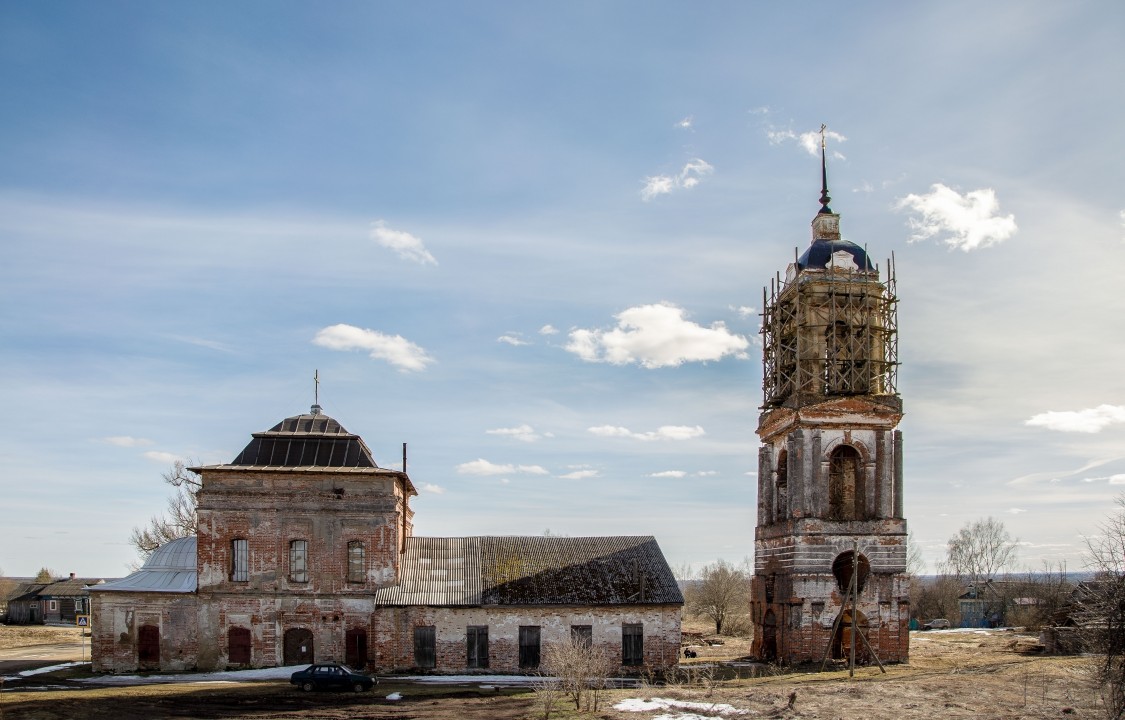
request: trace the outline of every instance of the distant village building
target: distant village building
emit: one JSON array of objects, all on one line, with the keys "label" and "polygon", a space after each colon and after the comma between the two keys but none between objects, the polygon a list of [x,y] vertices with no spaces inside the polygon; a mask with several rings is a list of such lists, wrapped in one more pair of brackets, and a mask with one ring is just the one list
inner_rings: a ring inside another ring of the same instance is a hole
[{"label": "distant village building", "polygon": [[678,662],[683,599],[667,563],[653,537],[517,537],[415,538],[409,499],[417,493],[406,472],[378,467],[365,443],[315,406],[310,413],[288,418],[267,431],[258,433],[231,464],[194,468],[201,476],[198,536],[173,541],[155,551],[138,573],[92,589],[94,671],[173,670],[262,667],[332,661],[387,670],[533,672],[540,664],[544,646],[575,637],[610,652],[626,671],[661,670]]},{"label": "distant village building", "polygon": [[[858,587],[855,622],[882,661],[905,661],[908,657],[910,608],[906,573],[907,530],[903,512],[902,437],[896,428],[902,416],[902,402],[896,390],[897,322],[894,267],[889,262],[883,279],[863,248],[840,237],[839,216],[830,210],[825,172],[820,210],[812,221],[812,244],[773,282],[763,301],[763,406],[757,431],[760,438],[755,566],[752,588],[753,652],[759,658],[791,663],[846,657],[852,642],[852,613],[847,599],[854,568]],[[857,639],[858,657],[868,656],[865,645]]]},{"label": "distant village building", "polygon": [[77,578],[74,572],[69,577],[49,582],[38,582],[26,583],[17,588],[8,602],[6,622],[14,624],[75,623],[78,615],[89,613],[90,600],[87,586],[95,586],[105,581],[99,578]]}]

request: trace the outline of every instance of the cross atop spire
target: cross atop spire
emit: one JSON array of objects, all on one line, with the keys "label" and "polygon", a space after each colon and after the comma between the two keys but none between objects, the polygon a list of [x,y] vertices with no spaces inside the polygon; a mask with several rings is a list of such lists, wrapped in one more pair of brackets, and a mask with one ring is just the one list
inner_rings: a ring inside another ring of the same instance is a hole
[{"label": "cross atop spire", "polygon": [[828,194],[826,167],[826,125],[822,124],[820,128],[821,144],[822,176],[822,190],[820,198],[821,208],[819,213],[831,214],[832,212],[828,204],[831,199]]},{"label": "cross atop spire", "polygon": [[321,414],[322,410],[321,406],[319,404],[319,373],[318,369],[314,369],[314,404],[312,405],[311,412],[312,415],[317,415]]}]

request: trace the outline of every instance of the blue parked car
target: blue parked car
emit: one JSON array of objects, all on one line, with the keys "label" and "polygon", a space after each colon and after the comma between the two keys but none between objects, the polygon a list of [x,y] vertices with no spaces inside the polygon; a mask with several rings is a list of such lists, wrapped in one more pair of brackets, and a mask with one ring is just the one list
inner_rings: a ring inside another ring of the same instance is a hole
[{"label": "blue parked car", "polygon": [[341,665],[334,663],[321,663],[312,665],[305,669],[292,673],[290,682],[305,691],[322,690],[351,690],[357,693],[371,689],[377,683],[377,679],[351,670]]}]

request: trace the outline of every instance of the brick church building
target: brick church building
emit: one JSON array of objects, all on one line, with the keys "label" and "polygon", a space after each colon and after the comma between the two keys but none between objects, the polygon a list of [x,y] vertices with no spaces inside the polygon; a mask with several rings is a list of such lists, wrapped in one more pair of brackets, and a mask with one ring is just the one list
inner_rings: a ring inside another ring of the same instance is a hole
[{"label": "brick church building", "polygon": [[336,661],[373,669],[448,672],[533,672],[539,666],[543,646],[575,637],[606,650],[626,671],[660,670],[677,664],[683,596],[659,547],[653,537],[509,537],[414,538],[410,499],[418,493],[406,472],[378,467],[365,443],[314,405],[310,413],[291,417],[258,434],[230,464],[192,468],[201,475],[197,536],[172,541],[155,551],[140,570],[123,579],[91,588],[94,671],[179,670],[263,667]]},{"label": "brick church building", "polygon": [[908,655],[910,607],[906,572],[907,530],[903,512],[902,434],[896,429],[904,411],[897,390],[897,302],[893,264],[888,262],[884,278],[862,247],[840,238],[839,216],[830,209],[822,143],[822,205],[812,222],[812,243],[764,293],[763,334],[763,404],[757,431],[760,438],[755,566],[752,588],[753,652],[758,658],[787,664],[850,657],[853,640],[859,660],[905,661]]}]

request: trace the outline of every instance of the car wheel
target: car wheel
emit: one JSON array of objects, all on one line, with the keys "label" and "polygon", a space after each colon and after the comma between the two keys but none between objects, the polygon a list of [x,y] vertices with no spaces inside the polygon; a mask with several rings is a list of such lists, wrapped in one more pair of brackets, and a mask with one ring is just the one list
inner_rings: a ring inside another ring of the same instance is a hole
[{"label": "car wheel", "polygon": [[366,689],[362,683],[356,682],[353,686],[353,691],[357,693],[364,691]]},{"label": "car wheel", "polygon": [[311,692],[314,688],[313,683],[307,681],[301,685],[302,689],[306,692]]}]

